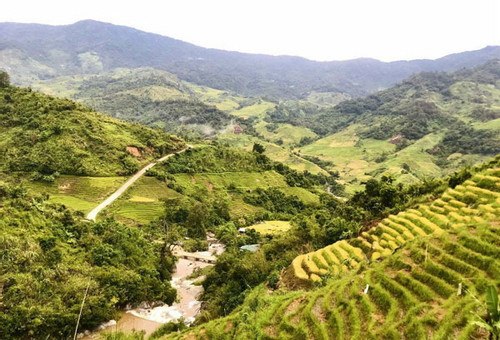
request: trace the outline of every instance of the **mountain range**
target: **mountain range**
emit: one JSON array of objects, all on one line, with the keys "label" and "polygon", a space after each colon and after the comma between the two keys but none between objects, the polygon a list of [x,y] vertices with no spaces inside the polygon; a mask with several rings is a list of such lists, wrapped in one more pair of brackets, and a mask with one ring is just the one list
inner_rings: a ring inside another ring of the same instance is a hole
[{"label": "mountain range", "polygon": [[453,54],[434,60],[419,60],[386,62],[364,58],[342,61],[319,62],[292,56],[273,56],[243,53],[205,48],[175,39],[122,26],[90,20],[85,20],[70,25],[54,26],[36,24],[0,23],[0,68],[12,74],[13,82],[19,85],[29,85],[34,81],[65,75],[88,73],[98,73],[120,67],[135,68],[147,66],[169,71],[183,80],[217,89],[234,91],[244,95],[268,96],[274,98],[301,99],[306,97],[312,92],[329,92],[346,94],[352,97],[363,96],[378,90],[389,87],[414,73],[422,71],[451,71],[479,64],[500,56],[500,46],[489,46],[480,50]]}]

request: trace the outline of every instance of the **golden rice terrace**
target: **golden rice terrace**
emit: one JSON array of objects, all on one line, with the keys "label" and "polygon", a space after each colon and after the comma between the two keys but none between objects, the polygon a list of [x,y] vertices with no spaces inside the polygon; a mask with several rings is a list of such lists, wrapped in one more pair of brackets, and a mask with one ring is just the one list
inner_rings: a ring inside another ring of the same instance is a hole
[{"label": "golden rice terrace", "polygon": [[166,338],[190,339],[416,339],[486,339],[489,334],[471,322],[485,316],[485,290],[489,285],[500,286],[500,168],[484,170],[453,189],[449,188],[439,199],[386,218],[375,227],[353,239],[340,241],[317,251],[296,257],[291,268],[295,280],[317,288],[310,290],[268,292],[264,286],[257,287],[247,298],[244,304],[228,316],[178,334],[171,334]]}]

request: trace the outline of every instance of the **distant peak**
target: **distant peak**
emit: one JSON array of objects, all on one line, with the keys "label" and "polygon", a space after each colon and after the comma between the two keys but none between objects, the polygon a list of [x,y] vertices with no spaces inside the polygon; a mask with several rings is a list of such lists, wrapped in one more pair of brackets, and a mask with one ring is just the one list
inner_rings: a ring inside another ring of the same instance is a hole
[{"label": "distant peak", "polygon": [[93,20],[94,19],[85,19],[75,22],[74,24],[70,24],[70,26],[75,25],[95,26],[112,25],[114,24]]}]

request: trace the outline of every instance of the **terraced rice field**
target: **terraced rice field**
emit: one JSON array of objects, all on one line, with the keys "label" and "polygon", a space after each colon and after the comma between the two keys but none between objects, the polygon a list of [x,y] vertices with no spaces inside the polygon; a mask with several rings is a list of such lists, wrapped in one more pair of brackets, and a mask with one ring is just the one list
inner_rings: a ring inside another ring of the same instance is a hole
[{"label": "terraced rice field", "polygon": [[290,222],[286,221],[265,221],[258,223],[248,227],[247,229],[253,229],[257,232],[261,233],[263,235],[271,235],[284,233],[288,231],[291,227]]},{"label": "terraced rice field", "polygon": [[349,241],[343,240],[314,252],[298,256],[292,263],[296,277],[301,280],[321,281],[320,276],[330,274],[335,275],[350,269],[357,269],[362,261],[368,260],[372,261],[390,255],[408,241],[421,236],[433,235],[440,236],[444,232],[454,228],[459,228],[466,224],[482,223],[486,220],[495,218],[500,215],[500,181],[498,169],[490,169],[484,174],[477,174],[471,179],[453,189],[449,188],[441,197],[430,204],[421,205],[416,209],[410,209],[395,215],[391,215],[382,221],[374,228]]},{"label": "terraced rice field", "polygon": [[127,179],[126,177],[94,177],[70,176],[62,175],[53,183],[31,182],[27,180],[26,185],[35,192],[45,193],[49,194],[49,201],[62,204],[73,209],[82,211],[86,214],[94,208],[103,200],[121,186]]},{"label": "terraced rice field", "polygon": [[273,294],[266,293],[266,288],[261,286],[252,292],[241,307],[227,317],[216,320],[180,334],[172,334],[165,338],[190,339],[430,339],[486,339],[488,334],[470,322],[485,314],[485,290],[489,285],[500,286],[500,168],[488,170],[445,192],[439,200],[389,217],[367,232],[354,239],[340,241],[330,246],[296,258],[291,269],[295,282],[312,283],[314,290],[280,291]]}]

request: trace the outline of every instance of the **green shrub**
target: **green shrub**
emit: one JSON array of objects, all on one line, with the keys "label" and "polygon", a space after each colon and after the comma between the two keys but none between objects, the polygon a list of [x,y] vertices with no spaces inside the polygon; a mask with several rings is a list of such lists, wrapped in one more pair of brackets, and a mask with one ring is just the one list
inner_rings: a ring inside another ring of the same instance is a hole
[{"label": "green shrub", "polygon": [[187,252],[207,251],[209,249],[207,240],[193,239],[187,239],[182,242],[183,244],[183,249]]},{"label": "green shrub", "polygon": [[151,334],[151,335],[147,338],[152,340],[156,339],[160,339],[163,336],[171,333],[181,331],[187,328],[183,318],[180,318],[179,320],[166,323],[162,325]]}]

